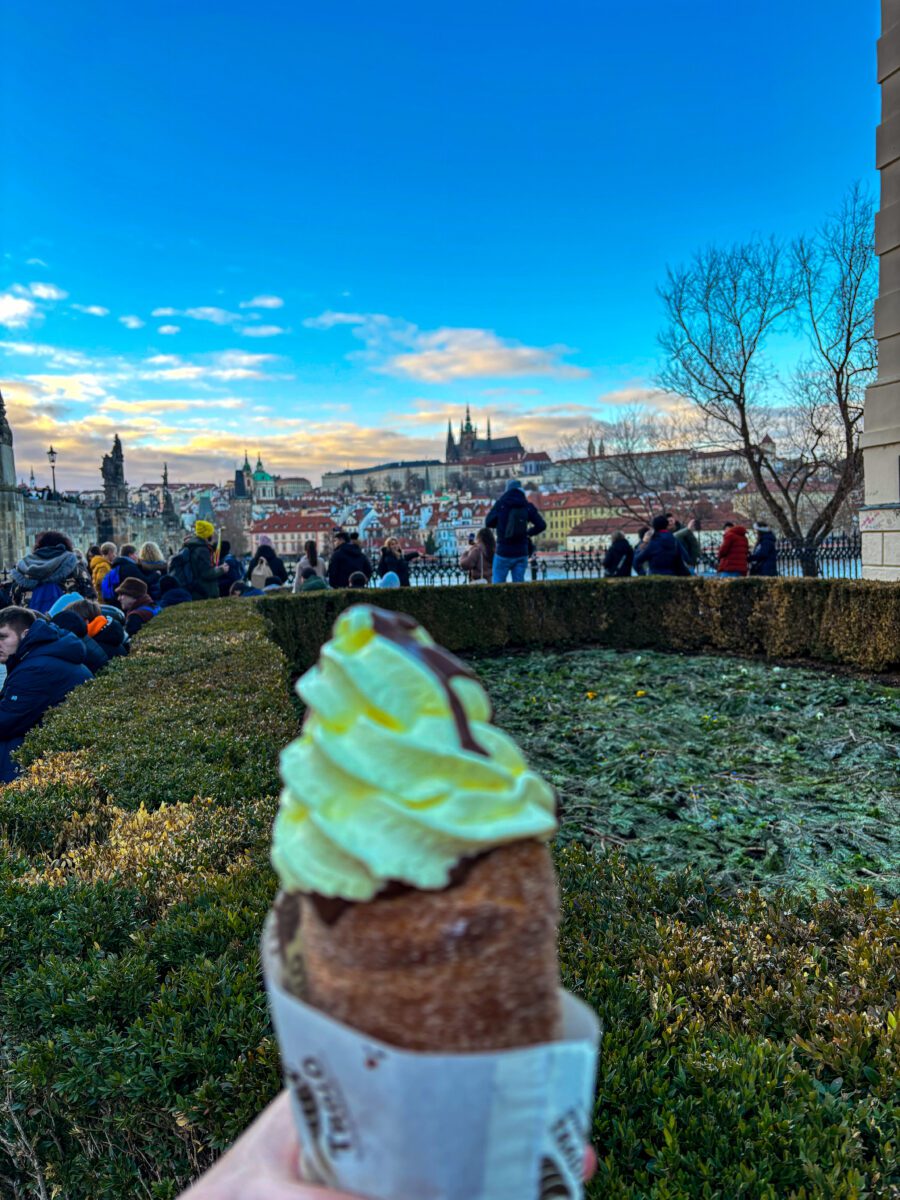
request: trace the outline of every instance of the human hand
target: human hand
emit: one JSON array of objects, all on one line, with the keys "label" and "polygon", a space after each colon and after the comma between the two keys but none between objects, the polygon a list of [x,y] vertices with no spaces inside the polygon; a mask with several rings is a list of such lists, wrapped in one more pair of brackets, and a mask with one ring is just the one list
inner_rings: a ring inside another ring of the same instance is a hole
[{"label": "human hand", "polygon": [[303,1182],[299,1174],[299,1145],[293,1122],[288,1091],[284,1090],[245,1131],[224,1156],[181,1196],[178,1200],[355,1200],[350,1194],[321,1188]]},{"label": "human hand", "polygon": [[[299,1144],[293,1122],[288,1091],[283,1090],[224,1155],[196,1183],[180,1196],[177,1200],[360,1200],[350,1194],[303,1183],[299,1173]],[[593,1147],[587,1146],[584,1153],[584,1179],[589,1181],[596,1169],[597,1159]]]}]

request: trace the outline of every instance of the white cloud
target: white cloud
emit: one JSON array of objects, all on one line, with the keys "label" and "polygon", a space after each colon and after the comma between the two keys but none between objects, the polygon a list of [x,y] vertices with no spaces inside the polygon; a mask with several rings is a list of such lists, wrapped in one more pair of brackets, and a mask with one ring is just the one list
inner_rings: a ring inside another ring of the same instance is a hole
[{"label": "white cloud", "polygon": [[37,257],[33,257],[26,260],[26,265],[33,266],[39,266],[44,268],[48,268],[48,264],[43,260]]},{"label": "white cloud", "polygon": [[54,301],[66,299],[68,295],[67,292],[53,284],[37,282],[28,284],[28,289],[35,298],[43,300]]},{"label": "white cloud", "polygon": [[221,308],[213,306],[202,306],[187,309],[182,315],[200,321],[209,322],[218,325],[227,325],[239,320],[239,316]]},{"label": "white cloud", "polygon": [[260,295],[249,300],[240,302],[239,307],[243,309],[253,308],[276,309],[283,307],[284,301],[282,298],[275,295]]},{"label": "white cloud", "polygon": [[36,306],[32,300],[12,294],[8,292],[0,294],[0,324],[9,328],[22,328],[38,315]]},{"label": "white cloud", "polygon": [[76,310],[82,313],[98,317],[104,317],[109,315],[109,309],[98,305],[84,305],[73,303],[71,307]]},{"label": "white cloud", "polygon": [[145,322],[135,315],[125,315],[118,318],[119,322],[129,329],[135,330],[143,327]]},{"label": "white cloud", "polygon": [[166,324],[158,327],[158,332],[163,335],[174,335],[180,333],[180,327],[172,324]]},{"label": "white cloud", "polygon": [[275,325],[260,325],[256,326],[244,327],[240,331],[243,335],[249,337],[264,338],[281,335],[289,332],[285,329]]},{"label": "white cloud", "polygon": [[175,309],[170,307],[159,307],[151,311],[151,317],[169,317],[179,315]]},{"label": "white cloud", "polygon": [[303,322],[306,327],[323,331],[344,325],[353,329],[353,335],[364,343],[365,350],[357,356],[378,371],[403,376],[427,383],[439,383],[461,379],[548,376],[565,379],[584,378],[589,372],[563,360],[572,351],[564,346],[535,347],[500,337],[490,329],[445,327],[428,332],[403,319],[375,313],[336,312],[328,310]]},{"label": "white cloud", "polygon": [[0,348],[10,354],[28,357],[42,357],[48,360],[45,365],[53,367],[79,367],[92,365],[86,355],[79,351],[73,351],[38,343],[0,341]]}]

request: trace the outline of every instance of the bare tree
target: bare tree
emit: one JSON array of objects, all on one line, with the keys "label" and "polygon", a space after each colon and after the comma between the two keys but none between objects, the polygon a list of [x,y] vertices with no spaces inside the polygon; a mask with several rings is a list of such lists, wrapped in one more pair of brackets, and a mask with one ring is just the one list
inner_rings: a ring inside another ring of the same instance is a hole
[{"label": "bare tree", "polygon": [[[697,254],[685,268],[669,269],[660,293],[667,319],[659,340],[668,360],[659,380],[665,389],[690,401],[703,419],[707,442],[737,448],[746,460],[752,480],[769,516],[800,551],[805,573],[815,574],[816,547],[831,531],[840,512],[861,483],[862,463],[859,441],[864,390],[876,367],[872,308],[876,292],[873,203],[857,185],[848,193],[839,212],[826,220],[814,235],[787,247],[773,240],[756,240],[728,249],[711,248]],[[767,340],[781,332],[801,339],[805,348],[787,382],[780,380],[765,355]],[[763,438],[770,427],[779,431],[775,444]]]},{"label": "bare tree", "polygon": [[669,412],[655,412],[639,404],[622,410],[616,421],[591,423],[561,442],[558,457],[562,460],[572,486],[591,492],[617,516],[635,518],[648,523],[672,501],[673,493],[678,495],[680,508],[687,512],[694,507],[700,495],[692,484],[689,468],[692,447],[697,445],[698,419],[682,407]]}]

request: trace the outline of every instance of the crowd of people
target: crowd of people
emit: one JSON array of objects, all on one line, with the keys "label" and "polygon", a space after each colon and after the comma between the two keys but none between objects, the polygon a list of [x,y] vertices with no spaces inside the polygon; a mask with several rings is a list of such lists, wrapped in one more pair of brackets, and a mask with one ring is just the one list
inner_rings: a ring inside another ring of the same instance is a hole
[{"label": "crowd of people", "polygon": [[[75,686],[99,673],[112,659],[127,654],[132,640],[161,610],[187,602],[230,596],[254,596],[289,588],[289,570],[264,537],[246,567],[208,521],[198,520],[178,552],[167,558],[155,543],[92,546],[85,556],[59,531],[44,531],[12,571],[9,585],[0,585],[0,665],[5,664],[6,676],[0,696],[0,783],[13,779],[17,769],[10,755],[30,729]],[[517,481],[511,481],[458,561],[471,584],[522,582],[545,522]],[[312,540],[307,542],[290,587],[295,594],[330,588],[410,587],[410,563],[421,555],[415,550],[404,550],[396,536],[386,539],[375,564],[365,553],[355,533],[337,529],[327,563]],[[692,575],[703,568],[698,520],[682,526],[670,512],[656,516],[634,546],[622,532],[614,535],[602,562],[605,575]],[[727,521],[717,556],[717,575],[722,578],[776,574],[776,546],[773,532],[763,522],[756,523],[756,542],[751,550],[746,527]]]}]

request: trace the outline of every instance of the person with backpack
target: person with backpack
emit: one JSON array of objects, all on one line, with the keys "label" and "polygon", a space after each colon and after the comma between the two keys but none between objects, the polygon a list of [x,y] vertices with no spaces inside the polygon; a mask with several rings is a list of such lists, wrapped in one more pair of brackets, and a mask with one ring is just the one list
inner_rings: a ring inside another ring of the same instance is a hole
[{"label": "person with backpack", "polygon": [[62,595],[73,591],[90,598],[95,595],[89,572],[76,554],[70,539],[59,531],[48,530],[39,534],[35,540],[34,549],[23,557],[11,571],[14,603],[45,614]]},{"label": "person with backpack", "polygon": [[140,632],[149,621],[159,613],[160,609],[153,601],[146,584],[143,580],[131,577],[120,584],[117,590],[117,598],[121,609],[125,615],[125,631],[131,638]]},{"label": "person with backpack", "polygon": [[602,563],[605,577],[627,578],[631,576],[634,554],[634,550],[623,531],[619,530],[614,533],[609,547],[606,551]]},{"label": "person with backpack", "polygon": [[113,542],[106,542],[97,547],[96,554],[89,554],[88,563],[95,591],[97,595],[101,594],[102,579],[110,570],[118,554],[118,547]]},{"label": "person with backpack", "polygon": [[220,563],[226,567],[227,571],[218,581],[220,597],[227,597],[233,584],[241,579],[243,575],[242,567],[239,561],[231,552],[231,543],[227,540],[222,540],[220,547]]},{"label": "person with backpack", "polygon": [[138,551],[135,545],[126,542],[121,548],[110,569],[101,579],[100,597],[102,601],[108,604],[116,604],[117,589],[122,582],[129,578],[134,578],[144,583],[146,577],[138,560]]},{"label": "person with backpack", "polygon": [[497,530],[497,541],[492,570],[492,583],[505,583],[510,574],[513,583],[524,582],[530,551],[530,539],[546,530],[546,523],[538,510],[526,497],[519,480],[512,479],[507,482],[506,490],[493,506],[485,521],[485,527]]},{"label": "person with backpack", "polygon": [[181,551],[172,558],[169,565],[169,574],[173,575],[179,586],[189,591],[193,600],[213,599],[219,597],[219,579],[229,571],[227,566],[214,564],[213,540],[215,535],[215,528],[209,521],[197,520],[194,527],[194,533],[185,538]]},{"label": "person with backpack", "polygon": [[261,588],[266,587],[266,581],[269,577],[273,577],[283,584],[287,583],[288,573],[284,563],[268,542],[261,540],[256,552],[248,565],[246,578],[251,582],[254,587]]}]

